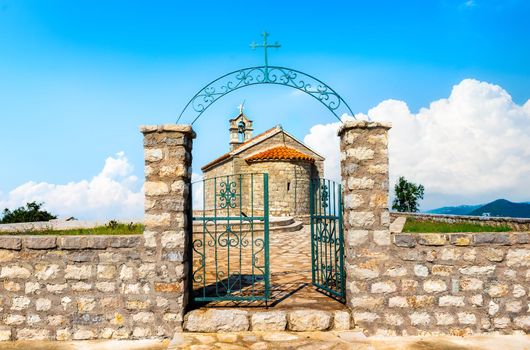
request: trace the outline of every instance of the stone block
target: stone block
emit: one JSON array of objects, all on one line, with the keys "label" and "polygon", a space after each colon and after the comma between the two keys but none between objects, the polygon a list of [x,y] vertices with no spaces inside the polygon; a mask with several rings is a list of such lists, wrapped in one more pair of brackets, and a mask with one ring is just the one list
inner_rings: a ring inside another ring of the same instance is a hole
[{"label": "stone block", "polygon": [[154,288],[156,292],[171,293],[179,293],[183,291],[183,282],[175,282],[173,283],[156,283],[154,284]]},{"label": "stone block", "polygon": [[375,218],[373,213],[368,211],[369,212],[359,212],[349,211],[351,212],[347,212],[349,225],[353,228],[371,228],[373,224],[374,226],[375,220]]},{"label": "stone block", "polygon": [[506,257],[506,264],[511,267],[530,267],[530,249],[510,249],[507,254]]},{"label": "stone block", "polygon": [[525,331],[530,331],[530,316],[518,316],[513,319],[514,324],[519,328]]},{"label": "stone block", "polygon": [[408,308],[410,306],[406,297],[398,296],[393,297],[389,298],[388,305],[390,307]]},{"label": "stone block", "polygon": [[344,209],[348,210],[349,209],[355,209],[361,207],[364,203],[364,198],[362,195],[350,192],[344,196]]},{"label": "stone block", "polygon": [[462,312],[458,312],[460,313],[457,313],[459,323],[463,325],[472,325],[476,324],[476,317],[474,314],[470,313]]},{"label": "stone block", "polygon": [[349,305],[354,308],[356,308],[373,309],[383,305],[384,301],[385,300],[381,297],[375,297],[365,296],[361,297],[353,297],[349,298]]},{"label": "stone block", "polygon": [[109,236],[61,236],[57,238],[57,245],[60,249],[69,250],[97,249],[107,249]]},{"label": "stone block", "polygon": [[146,228],[161,227],[167,227],[170,225],[170,221],[171,217],[170,213],[152,214],[148,214],[147,212],[144,216],[144,224]]},{"label": "stone block", "polygon": [[474,234],[473,235],[473,243],[476,245],[492,244],[509,245],[511,244],[509,234],[505,233],[476,233]]},{"label": "stone block", "polygon": [[68,281],[68,279],[79,280],[83,280],[90,279],[92,276],[92,266],[90,265],[67,265],[65,269],[65,277]]},{"label": "stone block", "polygon": [[427,326],[431,323],[431,319],[430,315],[426,312],[414,312],[409,315],[409,318],[412,325],[419,326]]},{"label": "stone block", "polygon": [[405,267],[401,266],[396,266],[388,268],[384,274],[386,276],[395,277],[399,277],[406,276],[407,274],[407,270]]},{"label": "stone block", "polygon": [[30,277],[31,273],[31,271],[25,267],[16,265],[12,265],[10,266],[3,266],[0,271],[0,278],[17,279],[26,279]]},{"label": "stone block", "polygon": [[117,271],[115,266],[113,265],[98,265],[97,268],[97,278],[100,279],[114,279],[116,275]]},{"label": "stone block", "polygon": [[331,313],[325,311],[315,310],[307,309],[309,310],[296,310],[288,313],[288,329],[294,331],[320,331],[329,329],[331,325],[332,317]]},{"label": "stone block", "polygon": [[24,246],[29,249],[51,249],[56,248],[57,244],[56,243],[56,236],[27,236],[25,237],[24,238]]},{"label": "stone block", "polygon": [[442,292],[447,290],[447,284],[442,280],[425,280],[423,284],[423,288],[425,292],[429,293],[433,293]]},{"label": "stone block", "polygon": [[250,326],[247,311],[240,310],[220,309],[210,309],[206,310],[193,310],[186,315],[184,323],[184,329],[191,332],[229,332],[248,331]]},{"label": "stone block", "polygon": [[482,306],[483,304],[483,296],[481,294],[477,294],[477,295],[472,296],[471,295],[470,300],[473,306]]},{"label": "stone block", "polygon": [[411,248],[416,246],[416,242],[415,237],[411,234],[395,234],[393,235],[394,239],[394,244],[397,246],[402,247],[406,247]]},{"label": "stone block", "polygon": [[354,321],[356,324],[363,323],[370,323],[375,321],[379,319],[381,317],[377,314],[372,312],[353,312],[353,317]]},{"label": "stone block", "polygon": [[163,153],[162,149],[158,148],[147,148],[145,149],[144,150],[144,157],[147,162],[157,162],[163,159]]},{"label": "stone block", "polygon": [[170,193],[170,188],[165,182],[159,181],[147,181],[144,183],[144,187],[145,195],[148,196],[158,196],[165,195]]},{"label": "stone block", "polygon": [[492,248],[490,248],[483,251],[483,256],[488,260],[494,262],[499,262],[503,261],[505,253],[502,249]]},{"label": "stone block", "polygon": [[453,314],[447,313],[435,313],[436,323],[438,325],[450,325],[454,323],[455,321]]},{"label": "stone block", "polygon": [[460,286],[463,291],[467,291],[482,290],[483,288],[483,281],[479,279],[471,277],[465,277],[461,279],[460,280]]},{"label": "stone block", "polygon": [[21,237],[5,235],[4,236],[0,236],[0,249],[16,250],[20,250],[22,247],[22,239]]},{"label": "stone block", "polygon": [[72,339],[75,340],[89,340],[97,338],[96,337],[96,333],[93,331],[95,330],[87,329],[79,329],[75,330],[72,336]]},{"label": "stone block", "polygon": [[459,270],[463,275],[480,276],[488,276],[493,274],[497,266],[493,265],[488,265],[486,266],[472,266],[461,268]]},{"label": "stone block", "polygon": [[376,230],[374,231],[373,232],[373,239],[374,243],[380,246],[387,246],[391,244],[391,235],[389,230]]},{"label": "stone block", "polygon": [[164,248],[169,249],[173,249],[178,247],[183,249],[184,247],[184,240],[185,236],[184,231],[166,231],[161,234],[161,243]]},{"label": "stone block", "polygon": [[24,296],[19,296],[21,297],[15,297],[12,299],[11,306],[11,310],[24,310],[28,308],[31,302],[31,298],[30,300],[29,298]]},{"label": "stone block", "polygon": [[396,285],[392,282],[390,281],[386,281],[384,282],[377,282],[372,284],[371,287],[371,293],[391,293],[396,291],[397,289]]},{"label": "stone block", "polygon": [[460,307],[465,306],[464,297],[462,296],[458,296],[444,295],[446,296],[441,296],[439,299],[439,306],[446,307],[454,306],[456,307]]},{"label": "stone block", "polygon": [[417,242],[421,245],[432,246],[442,246],[446,244],[447,240],[447,235],[443,234],[440,234],[430,233],[428,234],[420,234],[419,237],[419,242]]},{"label": "stone block", "polygon": [[449,239],[451,244],[457,246],[467,246],[471,245],[472,241],[472,235],[470,234],[452,233],[454,234],[450,234]]},{"label": "stone block", "polygon": [[10,328],[0,327],[0,342],[4,341],[8,341],[11,340],[11,330]]},{"label": "stone block", "polygon": [[285,331],[287,324],[287,314],[283,311],[272,311],[268,312],[257,312],[252,314],[251,319],[251,331]]},{"label": "stone block", "polygon": [[346,240],[347,244],[351,246],[351,245],[355,246],[363,244],[367,242],[369,237],[369,231],[367,230],[362,230],[348,229],[347,232]]},{"label": "stone block", "polygon": [[23,328],[25,329],[21,329],[17,330],[16,335],[16,339],[19,340],[46,340],[51,339],[49,330],[44,329],[33,329]]},{"label": "stone block", "polygon": [[415,309],[422,308],[434,305],[434,300],[435,300],[433,296],[421,295],[412,295],[414,296],[410,296],[406,297],[408,305],[411,307]]},{"label": "stone block", "polygon": [[493,324],[496,329],[505,329],[509,327],[511,322],[509,317],[497,317],[493,319]]},{"label": "stone block", "polygon": [[429,271],[427,267],[423,265],[415,265],[414,268],[414,274],[419,277],[427,277],[429,273]]},{"label": "stone block", "polygon": [[525,295],[526,295],[526,291],[524,287],[522,286],[523,285],[517,284],[513,286],[513,295],[515,298],[519,298]]},{"label": "stone block", "polygon": [[488,295],[493,298],[499,298],[508,295],[509,291],[509,287],[507,284],[501,283],[495,283],[490,286],[488,290]]},{"label": "stone block", "polygon": [[431,269],[431,273],[434,275],[447,277],[448,276],[452,275],[454,268],[454,266],[448,265],[433,265]]},{"label": "stone block", "polygon": [[39,311],[46,311],[50,310],[52,304],[50,299],[42,298],[40,298],[36,300],[36,310]]},{"label": "stone block", "polygon": [[337,331],[342,331],[351,329],[351,317],[350,313],[351,312],[338,310],[333,312],[333,325],[332,330]]},{"label": "stone block", "polygon": [[139,312],[141,313],[134,314],[132,317],[134,322],[143,323],[152,323],[155,321],[155,317],[153,313],[151,312]]},{"label": "stone block", "polygon": [[115,236],[109,237],[110,243],[110,247],[115,248],[130,248],[139,247],[142,241],[142,236],[140,235],[125,235],[123,236]]},{"label": "stone block", "polygon": [[404,322],[404,320],[402,316],[398,314],[391,314],[385,313],[385,322],[390,325],[395,326],[401,326]]}]

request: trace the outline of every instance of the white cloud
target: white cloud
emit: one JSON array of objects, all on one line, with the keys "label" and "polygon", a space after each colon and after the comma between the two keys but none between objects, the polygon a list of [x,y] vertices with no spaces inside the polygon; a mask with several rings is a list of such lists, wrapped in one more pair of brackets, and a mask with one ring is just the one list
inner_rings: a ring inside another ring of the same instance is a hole
[{"label": "white cloud", "polygon": [[115,157],[108,157],[101,172],[90,180],[82,180],[78,182],[72,182],[62,185],[43,182],[38,183],[31,181],[17,187],[4,196],[0,196],[0,208],[14,208],[32,201],[45,202],[46,209],[60,216],[74,216],[80,219],[95,220],[122,219],[141,219],[143,215],[143,204],[144,198],[143,189],[136,190],[138,180],[136,176],[132,175],[133,168],[123,152],[118,152]]},{"label": "white cloud", "polygon": [[[521,106],[513,102],[510,95],[499,86],[471,79],[467,79],[454,86],[449,97],[432,102],[428,108],[422,108],[417,114],[411,113],[405,101],[385,100],[365,114],[356,115],[358,118],[393,122],[389,138],[390,173],[391,183],[399,176],[424,184],[426,191],[425,208],[446,204],[479,203],[503,197],[516,201],[530,201],[530,100]],[[325,168],[327,177],[339,178],[338,142],[336,133],[339,123],[314,126],[303,141],[327,157]]]}]

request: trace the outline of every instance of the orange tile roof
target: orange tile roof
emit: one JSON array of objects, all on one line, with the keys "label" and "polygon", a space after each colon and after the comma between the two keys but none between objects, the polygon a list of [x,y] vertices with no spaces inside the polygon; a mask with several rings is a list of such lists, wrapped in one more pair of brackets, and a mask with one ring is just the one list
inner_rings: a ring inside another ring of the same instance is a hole
[{"label": "orange tile roof", "polygon": [[248,162],[252,162],[272,160],[303,160],[311,162],[316,161],[313,157],[292,148],[284,146],[277,146],[256,154],[245,159]]},{"label": "orange tile roof", "polygon": [[269,135],[278,130],[282,130],[277,126],[274,127],[258,135],[253,137],[237,146],[232,150],[215,159],[212,161],[201,167],[201,170],[205,171],[209,168],[224,160],[231,158],[231,156],[235,153],[240,149],[252,142],[256,141],[257,139],[264,138],[268,137]]}]

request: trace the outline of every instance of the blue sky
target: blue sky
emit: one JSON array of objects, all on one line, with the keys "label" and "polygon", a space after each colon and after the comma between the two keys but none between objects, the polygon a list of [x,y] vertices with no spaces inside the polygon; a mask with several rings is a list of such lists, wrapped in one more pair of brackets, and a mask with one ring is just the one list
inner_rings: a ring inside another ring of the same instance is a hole
[{"label": "blue sky", "polygon": [[[89,179],[100,172],[107,157],[123,151],[134,169],[131,173],[141,179],[143,175],[142,137],[138,130],[140,124],[174,123],[180,111],[197,90],[211,80],[229,71],[262,63],[262,51],[251,51],[248,43],[260,40],[260,33],[265,29],[271,33],[270,41],[280,41],[283,47],[270,53],[270,63],[299,69],[320,78],[338,91],[356,113],[364,113],[388,99],[403,100],[414,114],[432,102],[449,96],[453,87],[467,77],[498,85],[510,93],[515,104],[523,105],[530,97],[530,21],[530,3],[526,1],[298,1],[287,2],[211,1],[192,2],[160,1],[28,1],[0,0],[0,154],[2,161],[0,176],[0,196],[29,181],[61,184]],[[227,119],[237,113],[237,105],[243,100],[258,132],[278,123],[302,140],[314,124],[334,122],[334,116],[308,96],[294,94],[287,87],[261,86],[244,89],[227,96],[211,107],[194,126],[198,135],[194,151],[194,171],[227,149]]]}]

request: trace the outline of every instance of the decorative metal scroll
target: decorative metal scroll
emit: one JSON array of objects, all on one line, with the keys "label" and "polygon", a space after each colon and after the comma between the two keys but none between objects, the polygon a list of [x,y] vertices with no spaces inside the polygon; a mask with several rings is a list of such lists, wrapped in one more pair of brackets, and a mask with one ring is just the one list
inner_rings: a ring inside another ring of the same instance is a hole
[{"label": "decorative metal scroll", "polygon": [[340,121],[343,114],[345,114],[355,117],[350,107],[340,95],[329,86],[320,80],[312,76],[297,70],[278,66],[266,66],[261,66],[246,68],[231,72],[211,82],[202,88],[188,103],[180,114],[177,123],[179,122],[182,117],[193,118],[191,125],[216,101],[222,97],[232,92],[244,87],[260,84],[271,84],[282,85],[297,89],[311,96],[323,104]]},{"label": "decorative metal scroll", "polygon": [[202,193],[202,201],[196,201],[193,213],[193,228],[191,244],[192,250],[192,287],[191,296],[193,301],[198,303],[211,302],[223,303],[236,302],[267,301],[270,296],[269,245],[268,176],[264,174],[244,174],[228,175],[200,180],[192,184],[193,193]]},{"label": "decorative metal scroll", "polygon": [[316,179],[311,182],[310,198],[311,242],[312,264],[312,283],[319,290],[342,301],[345,300],[344,244],[343,237],[342,194],[341,185],[330,180],[322,179]]}]

